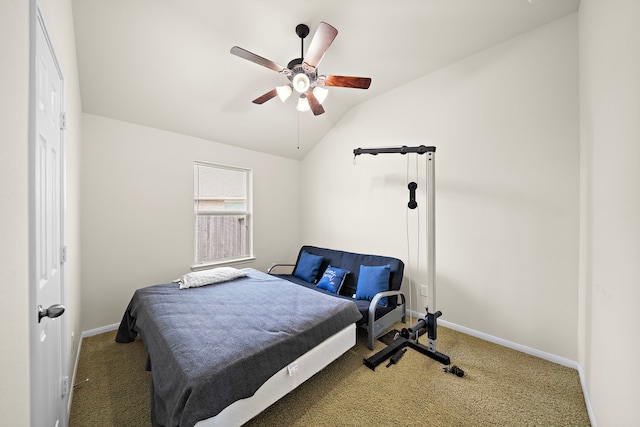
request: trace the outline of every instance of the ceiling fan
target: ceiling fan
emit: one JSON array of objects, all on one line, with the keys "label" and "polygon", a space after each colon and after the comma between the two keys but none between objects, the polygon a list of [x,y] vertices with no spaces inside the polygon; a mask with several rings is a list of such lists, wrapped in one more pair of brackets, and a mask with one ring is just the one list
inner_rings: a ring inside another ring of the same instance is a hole
[{"label": "ceiling fan", "polygon": [[309,26],[300,23],[296,28],[296,34],[301,38],[301,57],[291,60],[286,67],[264,58],[237,46],[232,47],[230,52],[239,57],[248,60],[277,72],[288,78],[289,84],[275,88],[253,100],[254,104],[261,104],[277,96],[284,102],[294,91],[299,95],[297,107],[301,112],[310,109],[316,116],[325,113],[322,103],[329,91],[323,87],[328,86],[351,88],[369,89],[371,78],[349,76],[323,75],[318,75],[318,65],[338,33],[337,29],[322,21],[312,39],[306,55],[304,55],[304,40],[309,33]]}]

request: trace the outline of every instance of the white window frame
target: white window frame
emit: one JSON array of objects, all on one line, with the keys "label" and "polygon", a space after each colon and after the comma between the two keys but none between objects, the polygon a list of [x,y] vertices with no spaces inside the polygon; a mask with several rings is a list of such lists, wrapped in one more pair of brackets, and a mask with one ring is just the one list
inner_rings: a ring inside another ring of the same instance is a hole
[{"label": "white window frame", "polygon": [[[194,212],[194,264],[191,266],[193,271],[224,265],[234,264],[253,261],[255,258],[253,254],[253,173],[252,169],[207,162],[194,161],[194,187],[195,185],[195,175],[196,167],[208,167],[243,172],[246,174],[246,211],[214,211],[207,213],[198,212],[196,208],[196,189],[194,188],[193,210]],[[238,257],[203,261],[198,261],[198,218],[203,215],[223,216],[238,215],[244,215],[246,219],[245,227],[246,229],[246,235],[247,255]]]}]

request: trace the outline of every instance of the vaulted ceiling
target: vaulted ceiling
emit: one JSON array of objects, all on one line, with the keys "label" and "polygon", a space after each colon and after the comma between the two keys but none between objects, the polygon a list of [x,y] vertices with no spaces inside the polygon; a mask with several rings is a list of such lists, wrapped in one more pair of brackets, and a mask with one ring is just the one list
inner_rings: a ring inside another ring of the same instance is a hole
[{"label": "vaulted ceiling", "polygon": [[[542,25],[577,11],[580,0],[325,0],[234,0],[225,2],[209,0],[72,0],[83,111],[94,114],[294,159],[300,159],[354,106],[461,59]],[[288,82],[285,76],[230,54],[230,48],[236,45],[282,65],[300,56],[301,44],[294,28],[301,23],[308,25],[312,33],[305,39],[305,52],[320,21],[333,25],[339,32],[319,66],[319,73],[371,77],[372,83],[368,90],[331,87],[324,105],[326,112],[319,116],[297,111],[294,96],[283,104],[277,97],[261,105],[252,104],[252,100],[273,88]]]}]

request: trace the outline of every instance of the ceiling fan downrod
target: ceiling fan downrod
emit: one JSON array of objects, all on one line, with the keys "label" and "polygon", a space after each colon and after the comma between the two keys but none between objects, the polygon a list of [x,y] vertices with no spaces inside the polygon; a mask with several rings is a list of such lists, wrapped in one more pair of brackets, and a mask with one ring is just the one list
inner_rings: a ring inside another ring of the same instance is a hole
[{"label": "ceiling fan downrod", "polygon": [[301,53],[300,58],[304,58],[304,40],[308,35],[310,31],[309,27],[307,25],[303,24],[298,24],[296,27],[296,33],[301,40]]},{"label": "ceiling fan downrod", "polygon": [[304,39],[309,35],[310,31],[309,27],[305,24],[298,24],[295,29],[296,33],[301,40],[301,54],[299,58],[295,58],[289,62],[287,66],[289,70],[293,70],[296,66],[302,64],[304,57]]}]

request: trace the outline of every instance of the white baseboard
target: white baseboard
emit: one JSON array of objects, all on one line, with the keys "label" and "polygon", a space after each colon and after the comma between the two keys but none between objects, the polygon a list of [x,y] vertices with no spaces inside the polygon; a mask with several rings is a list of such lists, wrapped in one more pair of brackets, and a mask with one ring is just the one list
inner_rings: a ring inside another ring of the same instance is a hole
[{"label": "white baseboard", "polygon": [[[555,363],[578,370],[579,376],[587,410],[592,427],[597,427],[594,413],[590,401],[586,380],[586,376],[582,365],[578,362],[546,352],[516,343],[475,330],[444,320],[438,320],[438,324],[453,330],[472,336],[509,348]],[[417,318],[417,319],[424,318],[425,313],[418,313],[411,310],[407,310],[407,314]]]},{"label": "white baseboard", "polygon": [[592,427],[597,427],[596,420],[592,405],[591,406],[590,399],[586,378],[586,374],[582,365],[583,364],[579,364],[578,368],[578,372],[580,377],[584,398],[590,421]]},{"label": "white baseboard", "polygon": [[443,320],[439,320],[438,323],[445,327],[497,344],[509,348],[555,363],[578,370],[578,362],[530,347],[516,343],[497,337],[465,327]]},{"label": "white baseboard", "polygon": [[[538,357],[551,362],[576,369],[578,369],[578,362],[568,359],[549,353],[516,343],[494,336],[444,320],[438,320],[437,323],[443,326],[484,340],[531,355]],[[418,318],[423,318],[426,314],[408,310],[406,313]]]},{"label": "white baseboard", "polygon": [[[71,411],[71,407],[73,398],[74,390],[74,384],[76,384],[76,377],[82,343],[82,335],[79,341],[74,364],[73,371],[70,382],[69,387],[69,395],[67,413],[70,417]],[[68,425],[68,419],[67,422]]]},{"label": "white baseboard", "polygon": [[88,337],[115,330],[117,330],[119,326],[119,323],[115,323],[117,324],[113,324],[93,329],[85,331],[83,331],[81,335],[83,337],[81,338]]}]

